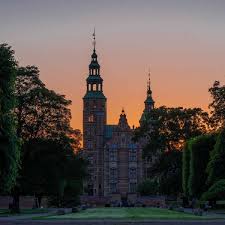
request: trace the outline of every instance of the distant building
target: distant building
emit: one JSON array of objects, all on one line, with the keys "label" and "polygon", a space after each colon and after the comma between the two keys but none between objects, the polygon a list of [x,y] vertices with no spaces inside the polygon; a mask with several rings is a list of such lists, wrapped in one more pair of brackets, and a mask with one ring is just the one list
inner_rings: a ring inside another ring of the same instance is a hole
[{"label": "distant building", "polygon": [[[137,186],[144,178],[145,174],[145,164],[142,158],[142,143],[136,143],[132,140],[134,129],[131,129],[128,123],[126,115],[123,109],[117,125],[107,125],[107,100],[103,92],[103,80],[100,74],[100,66],[98,62],[95,46],[95,33],[94,35],[94,48],[91,57],[91,62],[89,66],[89,73],[86,80],[87,84],[87,88],[85,96],[83,98],[83,144],[84,154],[89,161],[88,172],[89,175],[86,182],[85,187],[86,195],[98,198],[107,198],[112,200],[135,200],[137,193]],[[150,87],[150,80],[148,81],[147,96],[145,103],[145,108],[139,123],[142,123],[146,118],[146,114],[150,112],[150,110],[154,108],[154,102],[152,98],[152,93]]]}]

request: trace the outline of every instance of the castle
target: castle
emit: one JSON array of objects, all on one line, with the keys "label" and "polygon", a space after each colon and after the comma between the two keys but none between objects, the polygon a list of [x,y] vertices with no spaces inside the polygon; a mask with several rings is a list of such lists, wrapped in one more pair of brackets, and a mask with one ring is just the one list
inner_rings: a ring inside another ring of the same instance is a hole
[{"label": "castle", "polygon": [[[84,153],[89,162],[88,169],[88,177],[85,186],[86,195],[98,198],[102,198],[106,197],[112,200],[116,200],[120,201],[124,199],[129,200],[135,199],[137,195],[137,185],[142,182],[146,176],[145,171],[145,164],[142,155],[142,144],[134,142],[132,139],[134,132],[134,128],[130,128],[124,111],[123,109],[117,125],[107,125],[107,99],[103,92],[103,80],[100,74],[100,65],[99,65],[96,51],[95,36],[94,32],[94,45],[93,52],[91,56],[91,62],[89,66],[89,73],[86,81],[87,87],[86,92],[83,98],[83,147]],[[147,97],[145,101],[145,107],[139,123],[145,121],[146,116],[154,107],[154,102],[152,98],[152,93],[150,87],[150,78],[149,81],[147,91]]]}]

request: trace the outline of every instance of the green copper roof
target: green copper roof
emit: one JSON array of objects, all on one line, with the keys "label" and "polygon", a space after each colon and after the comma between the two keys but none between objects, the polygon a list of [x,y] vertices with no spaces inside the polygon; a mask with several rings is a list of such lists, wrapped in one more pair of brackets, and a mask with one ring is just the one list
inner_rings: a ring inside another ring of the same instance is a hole
[{"label": "green copper roof", "polygon": [[101,75],[89,75],[86,80],[87,81],[103,81],[103,79],[99,76]]},{"label": "green copper roof", "polygon": [[145,117],[147,117],[146,114],[146,112],[144,111],[141,116],[140,122],[142,122],[148,119]]},{"label": "green copper roof", "polygon": [[147,100],[146,98],[145,103],[154,103],[154,101],[151,97],[147,97]]},{"label": "green copper roof", "polygon": [[111,139],[113,134],[113,130],[118,126],[116,125],[106,125],[105,128],[105,133],[104,131],[105,135],[106,140],[107,139]]},{"label": "green copper roof", "polygon": [[90,91],[86,93],[84,97],[84,99],[91,98],[106,99],[106,98],[103,93],[104,92],[98,91]]}]

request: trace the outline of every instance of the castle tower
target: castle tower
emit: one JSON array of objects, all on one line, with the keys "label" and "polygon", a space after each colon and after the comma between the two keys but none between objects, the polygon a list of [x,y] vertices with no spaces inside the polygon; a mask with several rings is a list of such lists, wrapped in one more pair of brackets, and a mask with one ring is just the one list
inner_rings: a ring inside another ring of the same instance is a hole
[{"label": "castle tower", "polygon": [[155,103],[152,97],[151,83],[150,76],[150,70],[148,75],[149,79],[148,77],[147,88],[147,95],[146,99],[144,103],[145,103],[145,107],[140,120],[140,124],[144,122],[147,118],[149,114],[152,110],[153,108],[154,110],[154,105]]},{"label": "castle tower", "polygon": [[103,196],[103,186],[104,182],[103,180],[104,154],[103,150],[104,146],[104,131],[106,123],[106,98],[103,93],[103,80],[100,75],[100,66],[97,59],[96,48],[95,35],[94,31],[93,38],[93,46],[94,44],[93,52],[91,56],[91,62],[89,66],[89,72],[88,76],[86,80],[87,88],[85,96],[83,98],[83,143],[84,153],[87,157],[89,162],[88,171],[89,176],[88,177],[86,187],[89,195],[99,196]]}]

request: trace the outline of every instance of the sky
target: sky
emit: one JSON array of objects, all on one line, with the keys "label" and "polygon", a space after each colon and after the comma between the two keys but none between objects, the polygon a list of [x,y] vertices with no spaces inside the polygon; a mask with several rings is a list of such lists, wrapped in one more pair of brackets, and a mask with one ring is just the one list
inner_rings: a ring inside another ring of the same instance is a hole
[{"label": "sky", "polygon": [[86,90],[86,81],[92,48],[92,34],[95,26],[96,32],[96,46],[99,62],[101,66],[101,75],[104,80],[104,93],[107,98],[107,110],[108,124],[114,124],[118,122],[118,118],[123,106],[127,115],[129,124],[137,126],[143,110],[146,94],[147,78],[149,67],[151,71],[151,84],[154,98],[157,107],[163,105],[170,107],[201,107],[206,111],[211,100],[208,90],[216,79],[224,84],[225,80],[225,0],[112,0],[0,0],[0,43],[7,43],[12,46],[16,53],[16,58],[21,66],[36,65],[40,70],[40,77],[47,87],[61,94],[65,94],[67,98],[72,100],[72,124],[74,128],[82,129],[82,99]]}]

